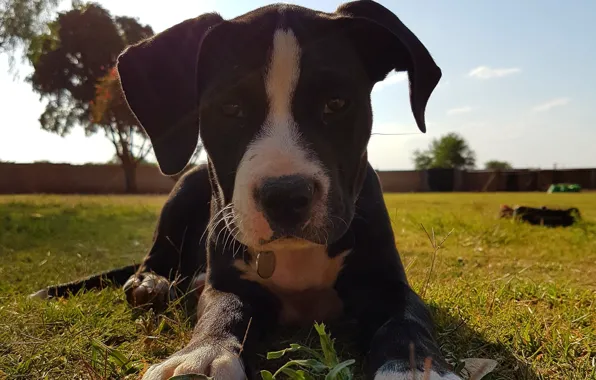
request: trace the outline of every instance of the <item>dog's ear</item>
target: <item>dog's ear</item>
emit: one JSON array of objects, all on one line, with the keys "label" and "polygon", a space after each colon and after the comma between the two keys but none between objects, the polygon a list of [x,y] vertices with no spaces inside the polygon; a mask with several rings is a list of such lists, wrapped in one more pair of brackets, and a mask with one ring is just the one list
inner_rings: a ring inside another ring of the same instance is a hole
[{"label": "dog's ear", "polygon": [[180,23],[154,36],[124,50],[118,58],[117,67],[123,92],[129,107],[150,138],[161,172],[167,175],[173,175],[182,171],[190,159],[198,143],[199,131],[198,108],[199,99],[196,89],[197,59],[202,39],[211,28],[224,20],[216,13],[209,13]]},{"label": "dog's ear", "polygon": [[372,80],[376,82],[384,79],[391,70],[408,71],[411,109],[420,131],[426,132],[425,117],[425,111],[427,103],[442,75],[441,71],[425,47],[419,40],[400,20],[396,15],[381,5],[371,0],[360,0],[343,4],[336,10],[337,14],[345,16],[355,22],[348,26],[350,36],[364,61]]}]

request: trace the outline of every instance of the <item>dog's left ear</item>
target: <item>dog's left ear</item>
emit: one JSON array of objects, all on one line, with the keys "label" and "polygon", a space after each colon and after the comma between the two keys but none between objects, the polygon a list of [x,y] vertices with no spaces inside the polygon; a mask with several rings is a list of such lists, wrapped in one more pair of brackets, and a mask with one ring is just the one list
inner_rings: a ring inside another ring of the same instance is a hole
[{"label": "dog's left ear", "polygon": [[413,114],[419,128],[422,132],[426,132],[425,117],[425,111],[427,103],[442,75],[441,71],[425,47],[413,33],[402,23],[398,17],[385,7],[371,0],[358,0],[341,5],[335,13],[348,19],[348,32],[366,66],[372,81],[377,82],[383,80],[391,70],[408,72],[410,88],[410,101]]},{"label": "dog's left ear", "polygon": [[160,169],[165,175],[173,175],[182,171],[189,161],[197,145],[199,136],[199,121],[198,117],[199,97],[197,93],[196,82],[198,68],[197,63],[201,42],[211,29],[223,21],[221,16],[214,13],[207,13],[198,17],[186,20],[154,36],[129,47],[118,57],[117,68],[123,93],[129,107],[150,138]]}]

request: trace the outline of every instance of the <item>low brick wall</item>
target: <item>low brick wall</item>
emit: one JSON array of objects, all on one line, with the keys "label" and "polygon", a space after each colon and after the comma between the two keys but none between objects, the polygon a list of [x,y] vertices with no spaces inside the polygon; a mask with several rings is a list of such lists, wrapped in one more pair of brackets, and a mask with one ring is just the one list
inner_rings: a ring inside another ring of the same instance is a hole
[{"label": "low brick wall", "polygon": [[564,170],[513,170],[500,172],[486,171],[475,171],[463,172],[463,191],[477,192],[484,191],[546,191],[552,183],[575,183],[580,185],[584,189],[588,189],[592,190],[596,189],[596,169],[566,169]]},{"label": "low brick wall", "polygon": [[382,185],[383,191],[390,192],[421,192],[428,191],[428,186],[426,176],[426,172],[422,171],[377,171],[380,180]]},{"label": "low brick wall", "polygon": [[[117,194],[125,192],[124,172],[119,165],[77,165],[44,163],[24,164],[0,163],[0,193],[9,194],[27,193],[86,194]],[[137,169],[136,178],[139,193],[160,194],[168,193],[174,185],[174,180],[161,174],[157,167],[148,165],[140,165]]]},{"label": "low brick wall", "polygon": [[[384,192],[418,192],[437,191],[428,184],[442,183],[445,178],[453,180],[448,182],[448,191],[465,191],[470,192],[493,191],[545,191],[553,183],[578,183],[585,189],[596,189],[596,169],[571,169],[567,170],[514,170],[501,172],[483,171],[442,171],[433,181],[429,181],[429,175],[434,174],[426,171],[378,171]],[[0,163],[0,194],[37,193],[76,194],[120,194],[125,192],[123,170],[117,165],[79,165],[40,163],[26,164]],[[156,166],[142,165],[137,168],[137,184],[139,193],[148,194],[167,194],[173,187],[175,179],[162,175]]]}]

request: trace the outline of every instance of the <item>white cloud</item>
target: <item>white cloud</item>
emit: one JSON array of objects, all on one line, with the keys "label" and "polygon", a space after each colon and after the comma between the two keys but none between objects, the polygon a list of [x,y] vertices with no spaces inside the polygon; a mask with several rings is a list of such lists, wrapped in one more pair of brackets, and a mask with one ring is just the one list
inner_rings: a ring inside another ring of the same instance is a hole
[{"label": "white cloud", "polygon": [[480,66],[471,70],[468,74],[468,76],[477,78],[482,79],[487,79],[494,78],[503,77],[515,74],[521,72],[521,68],[491,68],[487,66]]},{"label": "white cloud", "polygon": [[464,107],[459,107],[451,109],[450,108],[447,112],[447,115],[454,115],[459,114],[468,113],[472,111],[472,107],[468,106],[462,106]]},{"label": "white cloud", "polygon": [[373,91],[379,91],[389,86],[405,81],[407,78],[407,73],[405,72],[399,72],[393,71],[388,74],[388,75],[383,81],[376,83],[373,89]]},{"label": "white cloud", "polygon": [[563,97],[561,98],[556,98],[544,103],[540,104],[536,106],[532,109],[534,112],[541,112],[549,110],[555,107],[563,106],[567,105],[570,101],[570,99],[568,98]]}]

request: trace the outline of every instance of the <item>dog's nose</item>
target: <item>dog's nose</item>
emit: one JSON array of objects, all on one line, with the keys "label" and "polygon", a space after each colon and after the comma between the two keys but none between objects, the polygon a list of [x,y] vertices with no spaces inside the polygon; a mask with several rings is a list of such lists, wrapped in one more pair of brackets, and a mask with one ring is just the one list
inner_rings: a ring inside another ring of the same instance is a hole
[{"label": "dog's nose", "polygon": [[319,190],[319,186],[316,180],[306,177],[298,175],[287,175],[289,176],[274,177],[265,179],[260,186],[255,192],[255,199],[271,224],[273,229],[288,231],[300,227],[308,220],[314,199]]}]

